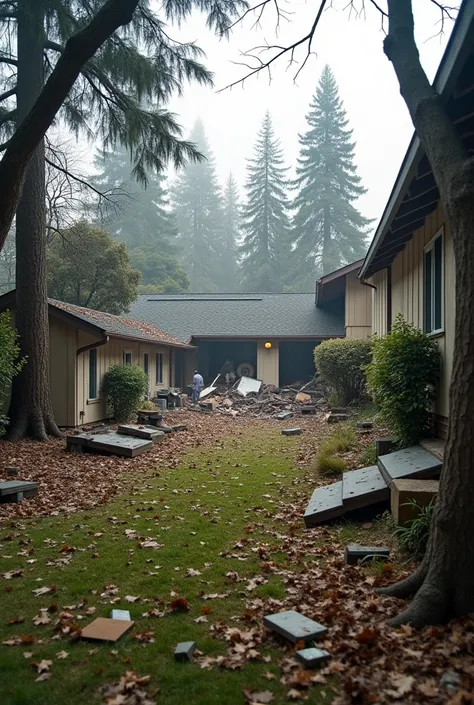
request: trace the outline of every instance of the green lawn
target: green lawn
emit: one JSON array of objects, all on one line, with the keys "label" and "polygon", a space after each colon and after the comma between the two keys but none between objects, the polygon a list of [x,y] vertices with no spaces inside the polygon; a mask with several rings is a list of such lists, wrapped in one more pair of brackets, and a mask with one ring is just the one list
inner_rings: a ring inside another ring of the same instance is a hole
[{"label": "green lawn", "polygon": [[[204,655],[226,654],[226,643],[210,634],[210,626],[221,623],[238,627],[248,599],[258,597],[283,598],[285,589],[277,576],[270,575],[267,582],[249,593],[247,581],[235,582],[225,576],[232,570],[247,580],[263,573],[261,557],[255,547],[264,546],[272,561],[285,565],[285,555],[271,549],[282,544],[275,534],[288,531],[296,536],[304,532],[302,521],[289,511],[285,525],[273,517],[293,501],[300,507],[313,486],[307,470],[295,467],[294,461],[301,438],[283,438],[278,428],[253,429],[225,439],[219,448],[201,449],[186,457],[178,468],[131,474],[129,493],[103,508],[70,516],[14,522],[0,528],[0,582],[1,596],[0,643],[24,636],[36,638],[34,643],[0,647],[0,700],[3,705],[47,705],[69,703],[80,705],[103,702],[99,686],[116,681],[129,669],[151,677],[148,693],[159,690],[155,700],[166,705],[181,705],[183,700],[216,705],[245,703],[244,689],[273,692],[275,704],[287,702],[288,686],[280,683],[280,671],[277,665],[278,647],[260,652],[273,660],[249,662],[241,670],[203,669],[197,664],[175,664],[172,653],[177,642],[195,640]],[[106,585],[118,587],[117,608],[129,609],[136,623],[132,631],[112,645],[72,640],[58,631],[57,622],[63,610],[74,616],[62,622],[82,627],[97,616],[109,617],[113,596],[101,597]],[[328,686],[309,689],[308,703],[329,704],[333,694]],[[52,660],[50,680],[36,682],[38,673],[32,662]],[[169,613],[170,602],[179,597],[189,601],[189,612]],[[49,624],[35,625],[33,619],[48,607]],[[138,547],[145,538],[163,545],[159,550]],[[54,592],[35,597],[33,590],[53,584]],[[152,631],[153,642],[139,642],[133,636]],[[163,618],[142,616],[151,609],[167,613]],[[24,571],[20,577],[4,578],[17,569]],[[229,596],[203,600],[202,595],[216,594]],[[125,596],[139,597],[139,601],[127,603]],[[185,577],[188,570],[200,571],[199,575]],[[64,650],[69,654],[64,660],[55,656]],[[269,681],[267,673],[274,673],[277,677]],[[19,617],[24,622],[8,624]],[[220,556],[227,551],[236,557]]]}]

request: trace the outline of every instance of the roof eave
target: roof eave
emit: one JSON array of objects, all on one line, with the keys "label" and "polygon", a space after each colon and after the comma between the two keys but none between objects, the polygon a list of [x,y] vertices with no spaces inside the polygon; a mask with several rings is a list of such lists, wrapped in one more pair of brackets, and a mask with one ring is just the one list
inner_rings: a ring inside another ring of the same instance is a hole
[{"label": "roof eave", "polygon": [[186,343],[176,342],[170,342],[156,339],[152,338],[129,335],[116,332],[105,331],[107,335],[111,338],[116,339],[122,339],[127,340],[132,342],[145,343],[166,347],[170,347],[178,349],[186,349],[190,350],[195,349],[195,346],[190,345]]}]

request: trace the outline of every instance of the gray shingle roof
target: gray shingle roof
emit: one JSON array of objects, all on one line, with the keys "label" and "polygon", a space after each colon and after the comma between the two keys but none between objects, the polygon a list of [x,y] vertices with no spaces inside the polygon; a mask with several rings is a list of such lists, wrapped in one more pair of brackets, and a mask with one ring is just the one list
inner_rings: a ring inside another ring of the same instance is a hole
[{"label": "gray shingle roof", "polygon": [[314,293],[289,293],[287,294],[206,294],[142,295],[131,306],[130,315],[135,319],[153,324],[182,340],[188,341],[193,337],[296,337],[332,337],[344,335],[344,315],[329,312],[316,307]]}]

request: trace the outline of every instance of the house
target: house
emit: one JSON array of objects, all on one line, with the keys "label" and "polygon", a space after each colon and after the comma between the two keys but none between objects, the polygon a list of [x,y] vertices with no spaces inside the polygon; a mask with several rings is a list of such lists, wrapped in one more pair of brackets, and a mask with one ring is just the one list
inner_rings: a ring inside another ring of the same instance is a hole
[{"label": "house", "polygon": [[[141,365],[149,377],[149,395],[154,396],[156,390],[169,387],[180,376],[183,362],[189,358],[192,366],[193,348],[150,324],[123,317],[97,311],[49,299],[50,371],[52,402],[56,421],[60,427],[70,427],[102,420],[109,417],[106,401],[101,393],[103,376],[112,365],[123,363]],[[15,298],[14,291],[0,297],[0,311],[9,309],[14,317]]]},{"label": "house", "polygon": [[[436,339],[442,356],[442,370],[435,411],[436,430],[441,437],[445,437],[449,405],[449,395],[454,345],[455,293],[455,270],[452,238],[429,163],[415,133],[411,141],[384,212],[368,252],[359,272],[360,279],[372,288],[372,332],[380,336],[390,331],[392,322],[399,313]],[[445,102],[449,113],[463,141],[470,152],[474,152],[474,2],[464,2],[461,8],[434,82],[434,86]]]},{"label": "house", "polygon": [[[136,319],[158,325],[177,337],[196,347],[196,364],[206,381],[210,381],[217,376],[226,360],[231,360],[235,369],[262,380],[266,384],[281,386],[300,380],[310,379],[314,374],[313,352],[316,345],[329,338],[370,334],[371,298],[369,289],[362,285],[356,274],[361,261],[320,279],[315,293],[251,294],[202,294],[142,295],[132,304],[131,314]],[[354,312],[361,302],[361,314]]]}]

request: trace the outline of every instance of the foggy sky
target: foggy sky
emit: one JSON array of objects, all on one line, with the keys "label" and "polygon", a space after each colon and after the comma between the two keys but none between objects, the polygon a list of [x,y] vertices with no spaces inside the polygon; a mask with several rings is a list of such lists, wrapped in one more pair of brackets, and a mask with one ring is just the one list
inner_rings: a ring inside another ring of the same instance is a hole
[{"label": "foggy sky", "polygon": [[[380,16],[369,2],[365,19],[356,17],[343,10],[349,0],[334,0],[333,7],[326,10],[314,40],[314,50],[318,55],[311,57],[295,84],[293,78],[299,66],[289,66],[286,56],[273,65],[271,82],[264,72],[229,90],[217,92],[247,73],[248,68],[231,62],[248,61],[239,54],[257,45],[268,43],[286,44],[306,34],[313,20],[317,3],[311,0],[290,0],[283,6],[294,12],[289,22],[280,21],[279,38],[275,39],[275,14],[269,6],[259,27],[252,29],[255,20],[251,17],[233,31],[228,41],[219,39],[206,29],[204,18],[197,13],[182,29],[170,31],[172,37],[196,42],[207,53],[205,64],[215,73],[215,89],[203,88],[196,85],[186,85],[184,96],[171,102],[170,108],[179,115],[180,122],[188,133],[197,117],[203,119],[222,183],[231,169],[241,189],[245,176],[245,158],[251,155],[253,145],[266,109],[271,112],[276,133],[283,146],[287,165],[294,165],[298,152],[298,133],[305,130],[305,117],[322,68],[327,62],[333,70],[356,141],[356,162],[365,187],[369,190],[357,203],[363,215],[379,220],[412,135],[413,128],[391,65],[383,53],[382,44],[384,36],[380,29]],[[439,31],[439,11],[430,0],[413,0],[417,41],[423,65],[431,80],[434,76],[453,24],[448,22],[444,36],[435,36]],[[299,59],[304,58],[305,50],[300,50]]]}]

